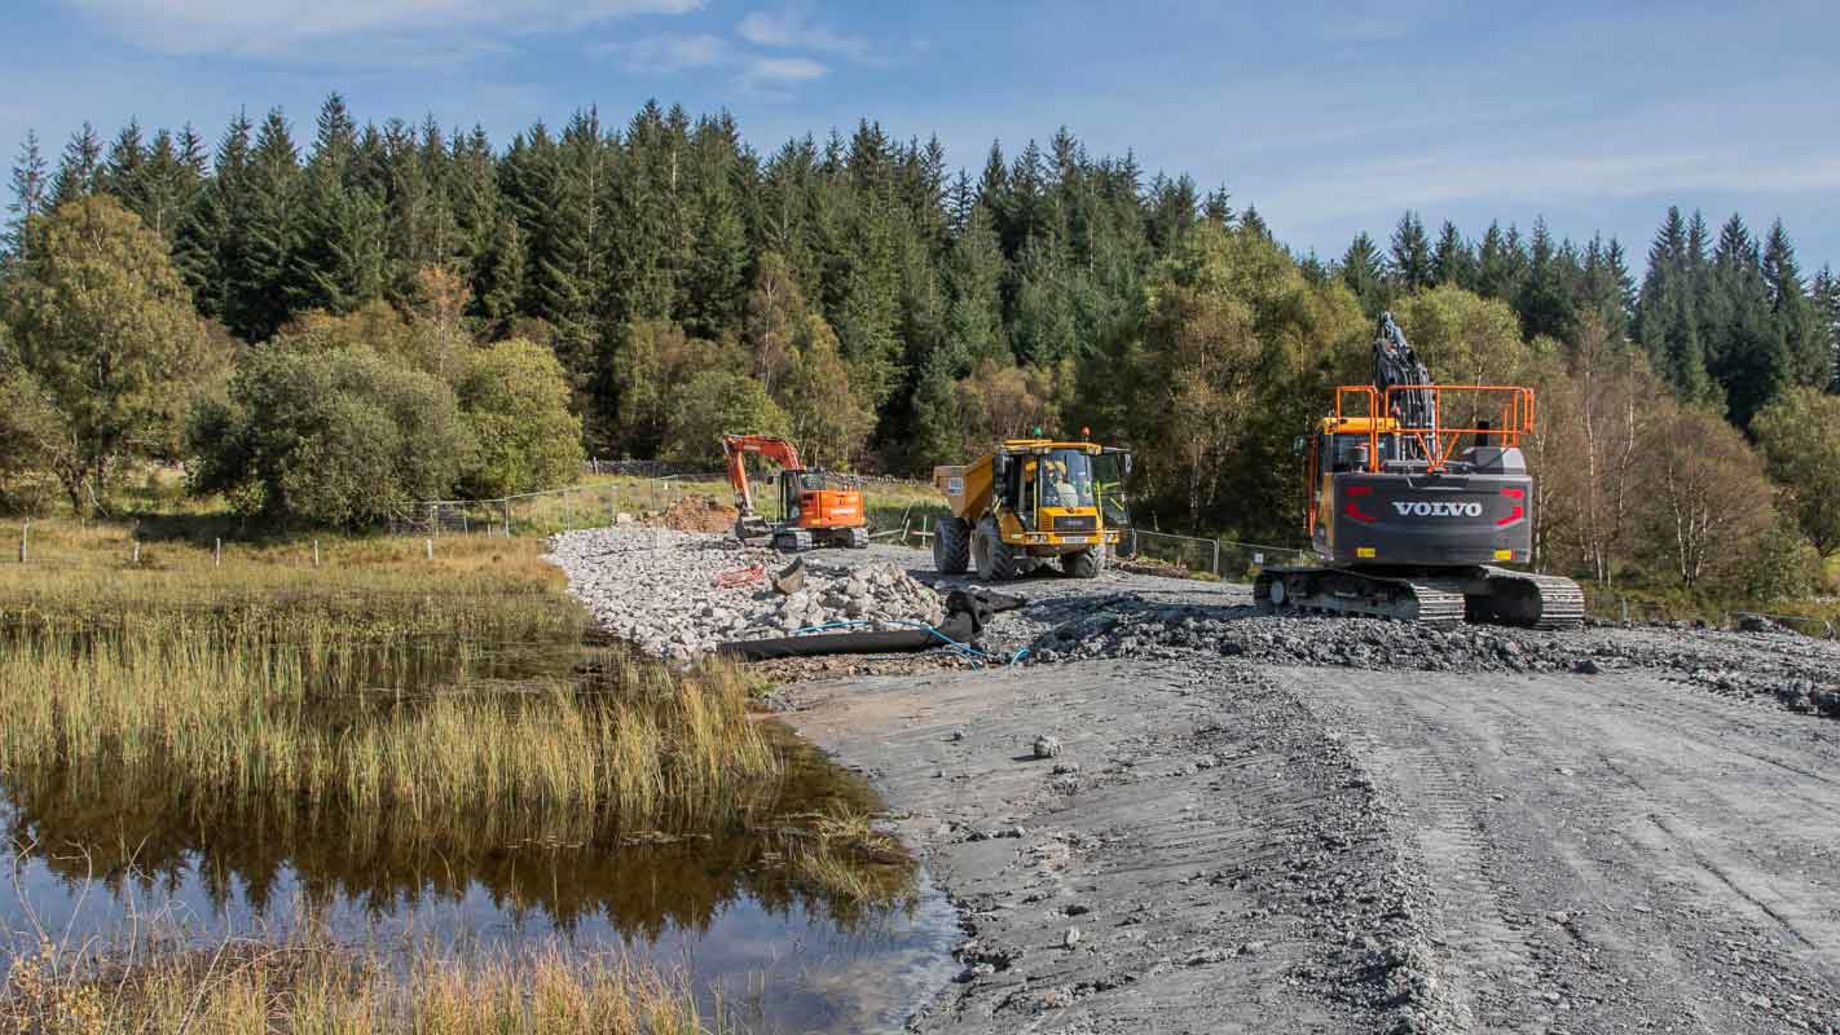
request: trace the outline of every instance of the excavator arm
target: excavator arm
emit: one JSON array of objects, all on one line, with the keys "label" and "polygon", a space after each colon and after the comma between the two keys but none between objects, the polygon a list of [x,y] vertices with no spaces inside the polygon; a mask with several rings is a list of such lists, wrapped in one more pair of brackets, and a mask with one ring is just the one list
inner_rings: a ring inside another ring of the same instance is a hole
[{"label": "excavator arm", "polygon": [[725,435],[724,446],[728,479],[736,495],[737,505],[744,519],[753,517],[755,512],[744,460],[747,454],[755,454],[775,462],[784,469],[797,470],[802,468],[798,452],[792,443],[778,437],[753,435]]},{"label": "excavator arm", "polygon": [[1382,314],[1373,344],[1375,364],[1374,385],[1379,399],[1391,400],[1393,412],[1385,415],[1396,419],[1402,428],[1431,429],[1438,427],[1437,397],[1431,375],[1408,341],[1390,311]]}]

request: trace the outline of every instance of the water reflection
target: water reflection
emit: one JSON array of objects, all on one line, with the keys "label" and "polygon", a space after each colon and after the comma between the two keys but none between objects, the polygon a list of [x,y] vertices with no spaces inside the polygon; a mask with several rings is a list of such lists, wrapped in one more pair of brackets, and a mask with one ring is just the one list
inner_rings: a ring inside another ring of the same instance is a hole
[{"label": "water reflection", "polygon": [[[421,825],[391,812],[364,815],[259,789],[230,795],[176,770],[129,782],[67,769],[14,771],[0,776],[0,835],[13,856],[0,897],[0,927],[103,939],[151,916],[202,941],[310,922],[337,938],[387,949],[431,942],[448,947],[511,949],[557,939],[586,948],[617,944],[689,970],[706,995],[743,1008],[761,1030],[868,1030],[893,1026],[945,976],[954,925],[951,911],[904,850],[850,836],[826,838],[820,816],[873,814],[880,806],[870,786],[775,724],[772,740],[785,763],[783,778],[755,789],[744,806],[718,821],[683,829],[624,829],[591,821],[563,829],[550,818],[483,810],[470,824]],[[515,680],[593,667],[607,659],[540,646],[457,649],[450,644],[438,649],[323,653],[320,693],[342,705],[327,711],[327,722],[341,726],[366,699],[402,701],[431,688],[465,685],[515,692]]]}]

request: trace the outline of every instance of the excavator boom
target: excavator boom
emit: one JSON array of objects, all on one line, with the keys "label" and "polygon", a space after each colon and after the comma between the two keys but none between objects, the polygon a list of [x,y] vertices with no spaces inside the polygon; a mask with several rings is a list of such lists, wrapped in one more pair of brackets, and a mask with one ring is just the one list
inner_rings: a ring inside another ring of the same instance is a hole
[{"label": "excavator boom", "polygon": [[755,515],[751,490],[744,461],[746,454],[755,454],[774,461],[783,469],[796,471],[803,468],[795,445],[778,437],[755,435],[725,435],[724,444],[728,479],[736,495],[737,506],[745,519]]}]

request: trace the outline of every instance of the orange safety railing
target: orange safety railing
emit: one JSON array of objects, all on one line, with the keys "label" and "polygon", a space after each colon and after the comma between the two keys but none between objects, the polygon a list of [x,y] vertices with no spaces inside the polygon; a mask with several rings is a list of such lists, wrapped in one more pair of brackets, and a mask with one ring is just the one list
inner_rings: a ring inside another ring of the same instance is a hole
[{"label": "orange safety railing", "polygon": [[[1340,386],[1336,391],[1335,416],[1338,423],[1367,418],[1368,470],[1378,472],[1383,468],[1380,447],[1382,421],[1390,418],[1396,421],[1386,433],[1420,445],[1414,452],[1425,458],[1429,470],[1437,471],[1449,463],[1466,437],[1507,447],[1519,447],[1521,437],[1534,431],[1535,399],[1533,389],[1516,386],[1471,385],[1390,386],[1383,395],[1371,386]],[[1406,426],[1397,416],[1407,408],[1396,401],[1396,396],[1428,392],[1432,396],[1434,420],[1431,427]],[[1490,423],[1484,424],[1484,413],[1493,415]]]}]

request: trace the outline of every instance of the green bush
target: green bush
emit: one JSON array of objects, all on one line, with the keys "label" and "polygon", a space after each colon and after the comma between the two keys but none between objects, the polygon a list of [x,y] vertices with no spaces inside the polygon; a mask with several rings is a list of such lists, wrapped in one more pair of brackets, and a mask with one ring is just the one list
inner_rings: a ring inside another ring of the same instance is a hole
[{"label": "green bush", "polygon": [[365,348],[345,348],[318,354],[266,347],[251,352],[233,376],[226,400],[204,402],[194,411],[186,439],[195,461],[192,476],[195,493],[224,492],[240,510],[287,522],[356,527],[406,513],[412,501],[449,495],[474,453],[473,439],[452,391],[435,376],[401,367]]},{"label": "green bush", "polygon": [[790,422],[783,410],[773,402],[760,382],[746,375],[721,371],[707,371],[692,378],[680,394],[667,431],[665,453],[666,459],[685,464],[718,462],[722,456],[722,435],[730,433],[763,434],[785,436],[790,433]]},{"label": "green bush", "polygon": [[462,480],[466,492],[478,498],[500,497],[568,484],[577,476],[583,459],[581,419],[569,412],[569,388],[563,368],[550,349],[522,339],[503,342],[473,353],[456,387],[461,408],[477,445],[474,461]]}]

